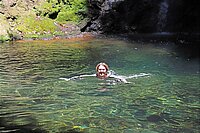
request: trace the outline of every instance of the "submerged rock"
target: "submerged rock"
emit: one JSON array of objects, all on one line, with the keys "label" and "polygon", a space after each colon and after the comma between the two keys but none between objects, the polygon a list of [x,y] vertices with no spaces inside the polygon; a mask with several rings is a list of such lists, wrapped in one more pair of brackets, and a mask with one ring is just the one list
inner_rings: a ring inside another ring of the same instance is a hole
[{"label": "submerged rock", "polygon": [[155,115],[151,115],[147,117],[147,120],[150,122],[158,122],[164,119],[159,115],[153,114]]}]

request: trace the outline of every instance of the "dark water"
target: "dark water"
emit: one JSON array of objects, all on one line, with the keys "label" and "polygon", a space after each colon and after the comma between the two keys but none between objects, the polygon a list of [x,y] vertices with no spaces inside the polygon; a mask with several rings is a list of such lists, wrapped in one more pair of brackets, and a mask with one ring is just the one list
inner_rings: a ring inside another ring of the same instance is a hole
[{"label": "dark water", "polygon": [[[118,39],[110,38],[95,38],[97,39],[74,40],[46,41],[24,42],[12,44],[0,44],[0,132],[40,132],[79,132],[102,133],[167,133],[175,132],[182,133],[198,133],[200,130],[199,121],[200,123],[199,110],[200,112],[199,89],[200,82],[199,73],[199,58],[188,58],[191,56],[184,56],[178,52],[176,46],[172,43],[155,43],[157,44],[145,43],[129,42]],[[77,75],[94,73],[96,64],[100,62],[105,62],[109,64],[110,68],[121,75],[127,75],[143,73],[150,73],[152,76],[129,79],[130,84],[121,84],[109,85],[107,81],[103,81],[93,77],[72,81],[68,81],[60,80],[61,77],[68,78]]]}]

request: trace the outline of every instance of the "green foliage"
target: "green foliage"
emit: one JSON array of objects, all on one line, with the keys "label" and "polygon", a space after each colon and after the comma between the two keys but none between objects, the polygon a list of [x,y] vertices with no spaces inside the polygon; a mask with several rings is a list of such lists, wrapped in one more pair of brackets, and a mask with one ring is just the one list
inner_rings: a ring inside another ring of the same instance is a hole
[{"label": "green foliage", "polygon": [[87,8],[87,4],[86,0],[49,0],[45,2],[44,2],[39,6],[37,7],[36,11],[38,15],[44,16],[48,16],[50,19],[52,14],[56,14],[57,16],[55,17],[56,21],[63,22],[70,21],[75,22],[79,22],[86,16]]},{"label": "green foliage", "polygon": [[[81,23],[83,19],[86,18],[87,8],[87,0],[42,0],[39,2],[35,3],[34,7],[29,8],[32,10],[23,11],[19,11],[20,13],[13,22],[15,23],[15,27],[14,28],[11,32],[11,36],[5,37],[7,36],[1,36],[0,39],[3,43],[3,40],[8,40],[14,38],[16,37],[14,36],[15,37],[12,36],[15,31],[18,35],[17,36],[25,38],[37,38],[54,35],[61,35],[65,34],[65,30],[64,30],[57,25],[54,24],[54,22],[57,22],[57,24],[79,24],[80,21]],[[1,0],[0,1],[0,6],[2,6],[2,4]]]},{"label": "green foliage", "polygon": [[76,22],[80,21],[79,16],[75,14],[77,13],[75,11],[70,9],[71,10],[64,9],[63,10],[62,9],[60,13],[59,11],[59,13],[56,20],[60,22],[71,21]]},{"label": "green foliage", "polygon": [[0,42],[5,42],[10,40],[10,37],[5,35],[0,35]]},{"label": "green foliage", "polygon": [[16,28],[16,30],[23,32],[21,33],[30,34],[42,34],[51,33],[55,31],[56,30],[56,26],[54,24],[53,20],[52,20],[48,18],[38,18],[34,16],[25,16],[19,19],[18,20],[18,24]]},{"label": "green foliage", "polygon": [[45,15],[51,14],[55,12],[58,12],[60,9],[60,7],[56,5],[52,4],[54,3],[44,1],[44,3],[43,1],[40,5],[36,7],[36,11],[38,16],[47,16]]}]

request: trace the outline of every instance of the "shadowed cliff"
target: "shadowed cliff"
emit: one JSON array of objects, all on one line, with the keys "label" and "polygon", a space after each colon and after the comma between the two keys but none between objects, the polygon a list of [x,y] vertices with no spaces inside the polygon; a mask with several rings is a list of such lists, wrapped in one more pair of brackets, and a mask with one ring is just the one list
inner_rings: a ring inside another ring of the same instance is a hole
[{"label": "shadowed cliff", "polygon": [[111,33],[138,32],[142,33],[163,32],[189,32],[189,33],[193,32],[198,33],[200,32],[200,28],[199,26],[200,22],[199,18],[200,18],[199,12],[200,12],[198,5],[198,0],[187,1],[187,0],[140,0],[141,1],[135,0],[89,0],[89,9],[90,21],[84,30],[91,31],[96,31],[105,33]]}]

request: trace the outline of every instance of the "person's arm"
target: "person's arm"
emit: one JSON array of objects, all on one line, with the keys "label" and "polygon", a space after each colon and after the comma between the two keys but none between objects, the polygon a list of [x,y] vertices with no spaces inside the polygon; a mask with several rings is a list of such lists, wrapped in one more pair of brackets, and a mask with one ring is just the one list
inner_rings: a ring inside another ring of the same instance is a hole
[{"label": "person's arm", "polygon": [[126,83],[131,83],[126,80],[128,79],[135,78],[147,76],[150,76],[151,74],[142,73],[138,74],[136,74],[129,76],[116,75],[111,73],[109,77],[114,78],[117,80],[115,81]]},{"label": "person's arm", "polygon": [[117,78],[116,76],[116,81],[119,82],[128,83],[132,83],[130,82],[129,82],[122,76],[123,77],[119,76]]},{"label": "person's arm", "polygon": [[79,79],[85,77],[92,77],[96,76],[96,74],[92,74],[90,75],[82,75],[76,76],[69,78],[60,78],[58,79],[66,80],[66,81]]},{"label": "person's arm", "polygon": [[111,72],[109,75],[109,77],[114,78],[116,78],[114,79],[118,82],[129,83],[131,83],[126,80],[126,76],[116,75],[114,75],[116,74]]},{"label": "person's arm", "polygon": [[129,76],[128,75],[125,79],[138,78],[139,77],[150,76],[152,74],[146,73],[139,73],[141,74],[136,74]]}]

